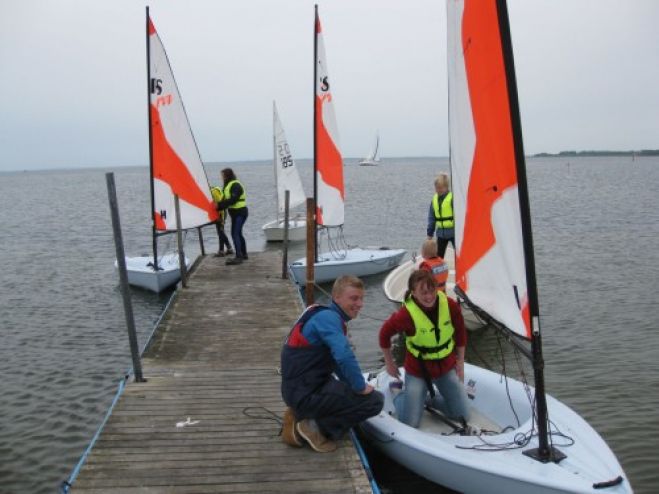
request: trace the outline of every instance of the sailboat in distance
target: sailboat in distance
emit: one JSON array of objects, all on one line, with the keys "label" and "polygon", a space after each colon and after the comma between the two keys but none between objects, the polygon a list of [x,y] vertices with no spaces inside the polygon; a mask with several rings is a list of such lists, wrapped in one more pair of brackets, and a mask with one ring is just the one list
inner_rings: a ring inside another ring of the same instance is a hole
[{"label": "sailboat in distance", "polygon": [[368,156],[358,163],[361,166],[375,166],[379,164],[380,160],[378,156],[379,148],[379,133],[376,133],[375,143],[371,151]]},{"label": "sailboat in distance", "polygon": [[[275,102],[273,100],[273,160],[275,181],[277,197],[277,218],[262,227],[267,241],[284,241],[285,219],[283,215],[285,211],[285,192],[289,190],[289,208],[292,209],[306,202],[306,196],[301,181],[298,170],[289,147],[283,127],[279,118]],[[289,241],[301,241],[306,239],[306,212],[289,218],[288,225],[289,230],[288,237]]]},{"label": "sailboat in distance", "polygon": [[[344,186],[343,161],[338,142],[338,131],[333,103],[333,96],[327,68],[321,25],[316,4],[315,8],[314,111],[314,197],[316,205],[315,225],[316,235],[321,231],[327,235],[329,251],[315,255],[314,274],[316,282],[327,282],[347,274],[358,276],[366,276],[387,271],[398,265],[405,253],[404,249],[375,248],[352,248],[347,245],[343,236],[345,190]],[[306,257],[295,261],[289,267],[293,279],[300,285],[306,284]]]},{"label": "sailboat in distance", "polygon": [[544,372],[528,193],[509,22],[505,0],[447,0],[450,158],[453,183],[456,253],[456,293],[512,343],[533,365],[534,386],[506,376],[505,365],[500,373],[465,363],[464,380],[470,400],[469,427],[426,411],[419,428],[411,428],[396,419],[389,385],[394,379],[385,372],[369,377],[370,383],[385,394],[384,412],[364,423],[363,428],[375,447],[427,479],[466,494],[496,493],[517,494],[599,493],[624,494],[633,492],[615,455],[596,431],[577,413],[545,392]]},{"label": "sailboat in distance", "polygon": [[[174,232],[177,228],[175,210],[175,194],[179,197],[181,229],[191,229],[214,222],[219,218],[211,195],[209,184],[165,50],[146,8],[147,66],[149,141],[152,234],[152,256],[126,257],[129,283],[158,293],[180,280],[180,266],[177,252],[158,255],[158,236]],[[190,263],[186,258],[186,266]]]}]

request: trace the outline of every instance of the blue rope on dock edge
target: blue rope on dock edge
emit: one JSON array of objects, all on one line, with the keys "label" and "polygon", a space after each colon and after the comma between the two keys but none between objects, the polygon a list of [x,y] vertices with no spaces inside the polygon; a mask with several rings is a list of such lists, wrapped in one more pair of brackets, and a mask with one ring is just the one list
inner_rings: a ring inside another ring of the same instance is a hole
[{"label": "blue rope on dock edge", "polygon": [[[123,392],[127,381],[133,373],[131,368],[124,373],[124,377],[119,383],[119,387],[115,396],[104,418],[89,444],[68,479],[62,482],[60,486],[60,494],[67,494],[75,481],[90,452],[95,444],[110,416],[115,406]],[[151,333],[147,339],[140,353],[140,358],[150,345],[157,329],[175,297],[176,290],[170,296],[158,319],[153,326]]]},{"label": "blue rope on dock edge", "polygon": [[352,441],[357,451],[361,461],[370,483],[373,494],[382,494],[377,483],[374,476],[367,458],[359,440],[356,435],[353,429],[350,429],[349,433]]},{"label": "blue rope on dock edge", "polygon": [[104,418],[88,446],[71,474],[67,480],[62,482],[60,489],[60,494],[67,494],[69,491],[79,472],[96,442],[109,418],[114,408],[125,388],[125,384],[131,374],[126,374],[123,379],[120,380],[118,390]]}]

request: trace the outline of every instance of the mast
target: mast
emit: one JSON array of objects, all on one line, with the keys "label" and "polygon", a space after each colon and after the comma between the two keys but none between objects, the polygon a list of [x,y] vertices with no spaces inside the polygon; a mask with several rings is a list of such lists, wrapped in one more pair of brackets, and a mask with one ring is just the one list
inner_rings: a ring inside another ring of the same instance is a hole
[{"label": "mast", "polygon": [[317,96],[317,77],[318,55],[318,26],[319,22],[318,9],[318,5],[315,3],[314,40],[314,73],[313,96],[313,157],[314,161],[313,170],[313,184],[314,214],[314,226],[313,224],[315,238],[314,245],[314,260],[317,261],[318,257],[318,242],[317,219],[317,194],[318,190],[317,177],[317,161],[318,157],[317,152],[317,106],[316,102]]},{"label": "mast", "polygon": [[148,5],[146,8],[146,47],[147,69],[147,105],[148,125],[149,147],[149,175],[151,203],[152,233],[153,267],[154,271],[158,272],[157,251],[156,218],[155,217],[155,196],[153,178],[154,169],[153,162],[153,147],[152,128],[151,105],[151,74],[150,51],[150,38],[149,27],[150,21]]},{"label": "mast", "polygon": [[275,196],[276,208],[275,206],[276,214],[277,223],[279,219],[279,202],[278,173],[278,167],[279,165],[278,160],[276,140],[276,104],[273,99],[273,167],[275,178],[275,188],[276,192]]},{"label": "mast", "polygon": [[549,444],[548,429],[548,418],[544,377],[544,366],[540,328],[539,311],[530,208],[522,134],[521,122],[517,92],[511,36],[506,0],[496,0],[497,10],[506,78],[514,147],[515,164],[516,168],[526,277],[527,291],[531,329],[531,343],[532,363],[534,371],[536,411],[537,413],[539,446],[522,453],[544,463],[551,461],[557,463],[567,456]]}]

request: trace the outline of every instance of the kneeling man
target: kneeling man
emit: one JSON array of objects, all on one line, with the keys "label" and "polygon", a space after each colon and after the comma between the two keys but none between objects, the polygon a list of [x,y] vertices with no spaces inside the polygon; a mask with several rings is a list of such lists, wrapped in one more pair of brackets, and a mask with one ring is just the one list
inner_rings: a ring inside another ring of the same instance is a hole
[{"label": "kneeling man", "polygon": [[359,365],[348,340],[346,323],[357,316],[363,306],[364,284],[359,278],[352,276],[342,276],[335,281],[332,291],[332,302],[328,307],[316,305],[308,307],[293,327],[283,347],[281,359],[282,385],[282,398],[289,408],[285,411],[282,437],[285,442],[293,446],[302,446],[305,441],[317,452],[330,452],[336,449],[336,443],[351,427],[368,418],[378,414],[383,406],[383,395],[365,382]]}]

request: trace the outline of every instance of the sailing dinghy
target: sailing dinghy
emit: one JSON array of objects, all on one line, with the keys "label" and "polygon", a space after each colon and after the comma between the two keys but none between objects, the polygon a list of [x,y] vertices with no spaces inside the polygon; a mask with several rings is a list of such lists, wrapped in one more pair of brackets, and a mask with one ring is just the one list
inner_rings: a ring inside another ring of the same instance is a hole
[{"label": "sailing dinghy", "polygon": [[[338,143],[338,134],[321,28],[316,5],[315,16],[314,123],[314,197],[316,205],[316,236],[321,229],[327,236],[330,251],[314,255],[316,259],[314,266],[315,282],[329,282],[342,275],[349,274],[361,277],[388,271],[399,264],[405,253],[405,249],[390,249],[385,247],[361,248],[349,248],[343,237],[342,227],[344,222],[344,189],[343,162]],[[292,263],[289,268],[293,278],[299,285],[306,285],[306,258],[301,258]]]},{"label": "sailing dinghy", "polygon": [[369,155],[361,161],[359,163],[360,166],[374,166],[379,165],[380,161],[378,157],[379,145],[379,135],[377,132],[374,146]]},{"label": "sailing dinghy", "polygon": [[[158,256],[157,236],[177,231],[174,196],[178,194],[182,230],[194,228],[214,222],[218,219],[207,178],[164,47],[150,18],[147,6],[147,68],[151,204],[153,256],[126,257],[127,272],[129,283],[158,293],[176,283],[180,278],[180,267],[178,253],[173,253]],[[186,265],[190,265],[190,260],[186,258]]]},{"label": "sailing dinghy", "polygon": [[618,461],[606,443],[588,423],[570,408],[545,393],[542,350],[527,186],[509,26],[505,0],[448,0],[448,14],[450,147],[456,229],[456,292],[509,338],[533,362],[535,386],[471,365],[465,365],[465,383],[475,419],[470,423],[481,429],[480,435],[461,435],[456,423],[448,427],[434,415],[427,414],[418,430],[396,421],[389,384],[392,378],[386,373],[368,377],[370,383],[385,394],[384,412],[363,423],[363,430],[375,446],[411,470],[436,483],[467,494],[496,493],[516,494],[595,493],[617,494],[630,493],[632,489]]},{"label": "sailing dinghy", "polygon": [[[277,219],[267,223],[262,228],[268,242],[284,241],[285,219],[283,215],[285,211],[285,191],[289,190],[289,208],[292,209],[306,202],[306,198],[297,167],[292,156],[283,127],[279,118],[275,102],[273,102],[273,160],[277,198]],[[306,215],[298,214],[288,220],[288,241],[301,241],[306,239]]]}]

